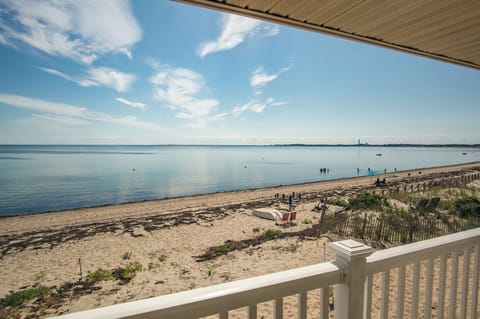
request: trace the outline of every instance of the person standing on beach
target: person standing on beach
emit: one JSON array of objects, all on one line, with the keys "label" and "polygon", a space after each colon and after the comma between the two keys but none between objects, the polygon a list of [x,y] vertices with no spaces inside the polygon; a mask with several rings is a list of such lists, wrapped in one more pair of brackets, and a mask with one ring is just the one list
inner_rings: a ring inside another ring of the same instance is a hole
[{"label": "person standing on beach", "polygon": [[292,211],[293,201],[292,195],[290,194],[288,198],[289,209],[290,213]]}]

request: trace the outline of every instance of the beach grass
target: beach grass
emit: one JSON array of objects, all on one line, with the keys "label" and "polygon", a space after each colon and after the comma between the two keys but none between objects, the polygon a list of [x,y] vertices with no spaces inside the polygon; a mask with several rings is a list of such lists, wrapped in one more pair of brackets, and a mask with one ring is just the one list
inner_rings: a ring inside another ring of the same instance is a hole
[{"label": "beach grass", "polygon": [[45,287],[47,286],[40,286],[34,287],[22,290],[8,294],[5,298],[5,304],[8,306],[16,306],[20,305],[29,300],[36,298],[42,297],[49,294],[51,292],[51,288]]}]

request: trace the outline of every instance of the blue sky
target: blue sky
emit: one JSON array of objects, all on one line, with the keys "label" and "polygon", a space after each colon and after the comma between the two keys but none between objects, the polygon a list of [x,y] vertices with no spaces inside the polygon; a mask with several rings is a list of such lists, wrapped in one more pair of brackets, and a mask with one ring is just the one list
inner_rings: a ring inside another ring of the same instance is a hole
[{"label": "blue sky", "polygon": [[262,144],[285,143],[355,143],[359,139],[371,143],[480,143],[480,71],[378,47],[173,2],[153,0],[135,1],[32,1],[1,0],[0,8],[0,144]]}]

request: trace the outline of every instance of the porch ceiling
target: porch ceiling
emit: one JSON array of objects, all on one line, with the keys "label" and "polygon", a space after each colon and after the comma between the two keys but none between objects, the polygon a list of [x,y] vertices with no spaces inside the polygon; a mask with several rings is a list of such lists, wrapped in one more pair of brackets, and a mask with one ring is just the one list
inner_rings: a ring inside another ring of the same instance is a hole
[{"label": "porch ceiling", "polygon": [[457,0],[397,1],[355,0],[348,1],[294,0],[178,0],[178,1],[207,7],[288,25],[399,50],[461,65],[473,68],[480,69],[480,1]]}]

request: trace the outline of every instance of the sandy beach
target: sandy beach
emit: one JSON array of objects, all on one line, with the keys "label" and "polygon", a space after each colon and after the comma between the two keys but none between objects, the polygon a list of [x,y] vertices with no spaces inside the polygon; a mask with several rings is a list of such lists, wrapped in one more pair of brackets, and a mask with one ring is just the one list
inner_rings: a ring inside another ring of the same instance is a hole
[{"label": "sandy beach", "polygon": [[[327,238],[317,238],[308,232],[319,218],[319,213],[311,210],[320,198],[344,198],[370,189],[378,176],[368,176],[330,181],[159,200],[4,218],[0,218],[0,298],[4,298],[9,293],[37,285],[52,287],[58,292],[59,297],[46,305],[30,303],[20,311],[23,317],[38,315],[44,317],[99,307],[187,290],[323,262],[333,259],[333,253],[325,244],[329,242]],[[397,172],[386,176],[387,184],[409,184],[447,176],[460,176],[474,169],[480,169],[480,163]],[[288,227],[276,226],[275,221],[258,218],[252,215],[253,209],[266,207],[282,210],[288,210],[287,195],[296,192],[294,203],[297,219],[295,225]],[[83,278],[98,269],[115,270],[136,262],[143,266],[131,279],[125,281],[113,280],[100,281],[93,285],[80,281],[80,259]],[[199,258],[212,247],[223,245],[227,241],[245,241],[252,240],[252,244],[241,249],[210,259]],[[269,229],[292,234],[277,239],[255,242],[256,238]],[[296,310],[287,306],[297,303],[296,299],[286,302],[286,317],[292,317]],[[259,312],[268,317],[268,306],[259,306]],[[329,212],[335,211],[336,207],[330,207]]]}]

